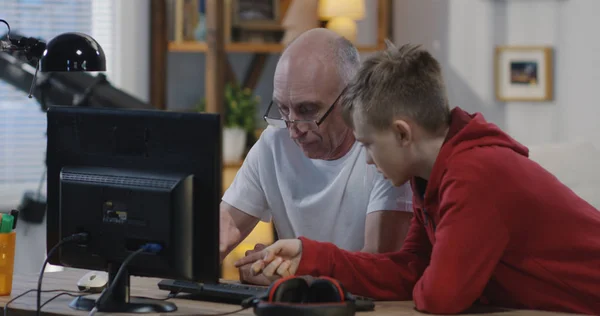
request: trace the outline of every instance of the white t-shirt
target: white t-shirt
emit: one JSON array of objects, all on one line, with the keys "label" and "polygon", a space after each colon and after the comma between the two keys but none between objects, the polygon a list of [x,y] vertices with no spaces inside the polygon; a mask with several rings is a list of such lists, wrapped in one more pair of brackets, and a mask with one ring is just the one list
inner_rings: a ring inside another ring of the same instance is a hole
[{"label": "white t-shirt", "polygon": [[360,251],[364,244],[366,214],[374,211],[389,210],[412,211],[412,192],[408,183],[401,187],[395,187],[378,172],[375,167],[366,163],[365,150],[357,141],[344,157],[332,161],[308,158],[289,136],[288,130],[268,127],[249,152],[244,162],[222,200],[242,211],[265,221],[273,220],[279,238],[295,238],[302,236],[320,241],[332,242],[340,248],[352,251]]}]

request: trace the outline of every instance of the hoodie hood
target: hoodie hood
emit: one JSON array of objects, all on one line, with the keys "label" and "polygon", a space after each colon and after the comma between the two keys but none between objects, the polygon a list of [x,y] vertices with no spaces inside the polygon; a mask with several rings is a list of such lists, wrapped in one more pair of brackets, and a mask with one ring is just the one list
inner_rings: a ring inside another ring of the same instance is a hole
[{"label": "hoodie hood", "polygon": [[481,113],[477,113],[471,114],[456,106],[451,112],[450,124],[448,133],[435,162],[427,186],[426,197],[437,191],[443,175],[447,167],[448,161],[455,155],[462,152],[480,147],[487,147],[491,146],[508,148],[520,155],[528,157],[529,153],[528,148],[521,144],[504,132],[497,126],[493,123],[487,122]]},{"label": "hoodie hood", "polygon": [[521,144],[504,132],[495,124],[487,122],[481,113],[470,114],[456,106],[451,112],[451,120],[449,130],[434,166],[441,160],[457,153],[477,147],[490,146],[497,146],[509,148],[517,153],[527,157],[529,153],[528,148]]}]

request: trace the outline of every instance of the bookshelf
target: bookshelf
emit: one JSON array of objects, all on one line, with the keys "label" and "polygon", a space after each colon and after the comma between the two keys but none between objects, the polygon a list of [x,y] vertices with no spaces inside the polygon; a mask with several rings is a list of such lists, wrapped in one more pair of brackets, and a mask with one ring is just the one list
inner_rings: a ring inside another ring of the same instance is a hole
[{"label": "bookshelf", "polygon": [[[225,51],[229,53],[278,53],[282,52],[284,48],[283,45],[276,43],[229,43],[225,45]],[[207,43],[204,42],[188,41],[182,42],[170,42],[168,46],[168,52],[194,52],[203,53],[207,51],[208,47]]]},{"label": "bookshelf", "polygon": [[[271,53],[275,54],[283,52],[284,47],[282,44],[272,43],[229,43],[225,45],[225,51],[229,53]],[[207,52],[208,46],[205,42],[187,41],[182,42],[169,42],[168,47],[168,52],[193,52],[202,53]],[[370,46],[359,46],[356,48],[361,52],[373,52],[384,49],[384,45]]]},{"label": "bookshelf", "polygon": [[[264,61],[270,54],[280,54],[285,48],[282,44],[278,43],[237,42],[232,40],[232,4],[234,0],[204,0],[205,6],[206,30],[207,36],[205,41],[196,41],[188,35],[183,34],[184,30],[190,30],[188,19],[184,18],[184,11],[191,8],[186,6],[189,0],[151,0],[151,27],[152,41],[151,58],[152,62],[151,79],[151,102],[156,108],[164,109],[166,105],[166,76],[167,70],[166,59],[167,53],[199,53],[206,54],[207,69],[205,79],[207,103],[207,109],[212,112],[222,113],[220,98],[225,82],[235,82],[254,90],[264,66]],[[390,17],[391,7],[391,0],[366,0],[368,5],[372,2],[377,2],[377,25],[376,44],[371,46],[357,46],[358,50],[363,53],[378,51],[385,47],[384,40],[390,37],[391,21]],[[239,80],[235,77],[226,57],[227,53],[245,53],[254,55],[245,80]],[[292,0],[274,0],[279,2],[279,10],[286,10]],[[274,25],[253,26],[260,29],[282,29],[280,25]],[[285,12],[278,17],[280,23]],[[257,80],[246,80],[255,78]]]}]

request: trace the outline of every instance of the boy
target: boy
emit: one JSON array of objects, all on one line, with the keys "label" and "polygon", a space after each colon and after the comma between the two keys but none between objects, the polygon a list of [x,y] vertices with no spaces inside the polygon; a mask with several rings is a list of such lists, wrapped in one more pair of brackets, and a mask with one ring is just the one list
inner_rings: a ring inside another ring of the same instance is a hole
[{"label": "boy", "polygon": [[401,185],[410,179],[413,188],[414,216],[406,241],[400,251],[386,254],[368,254],[343,251],[328,243],[323,243],[303,238],[278,241],[260,253],[241,259],[241,263],[255,261],[252,268],[268,277],[295,275],[328,275],[341,281],[350,292],[383,300],[414,300],[417,310],[437,314],[461,313],[476,302],[509,308],[534,309],[593,314],[600,314],[600,212],[575,194],[544,169],[528,158],[528,150],[479,114],[471,115],[457,107],[450,111],[439,63],[428,53],[410,44],[398,49],[391,47],[367,60],[347,89],[343,104],[345,115],[357,138],[368,149],[368,163],[376,165],[379,171],[395,185]]}]

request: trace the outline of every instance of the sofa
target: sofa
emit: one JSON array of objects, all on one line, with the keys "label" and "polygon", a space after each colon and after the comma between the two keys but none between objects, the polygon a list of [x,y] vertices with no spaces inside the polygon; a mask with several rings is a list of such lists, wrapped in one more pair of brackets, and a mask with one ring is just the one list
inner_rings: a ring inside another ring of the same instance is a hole
[{"label": "sofa", "polygon": [[553,174],[561,181],[581,197],[596,208],[600,210],[600,147],[590,142],[578,142],[576,143],[558,143],[543,145],[528,146],[530,151],[530,158],[538,163],[547,170]]}]

